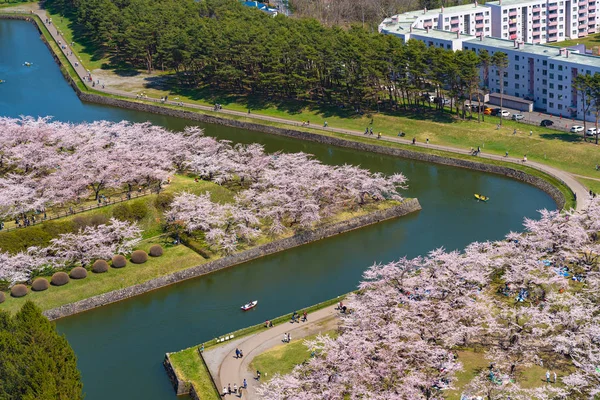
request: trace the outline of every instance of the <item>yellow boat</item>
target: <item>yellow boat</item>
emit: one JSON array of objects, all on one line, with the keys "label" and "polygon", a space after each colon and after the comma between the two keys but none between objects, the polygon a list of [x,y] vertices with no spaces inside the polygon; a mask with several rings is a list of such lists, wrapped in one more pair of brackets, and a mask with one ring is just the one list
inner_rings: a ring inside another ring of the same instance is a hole
[{"label": "yellow boat", "polygon": [[477,200],[487,202],[489,199],[490,198],[483,195],[478,194],[474,194],[474,195]]}]

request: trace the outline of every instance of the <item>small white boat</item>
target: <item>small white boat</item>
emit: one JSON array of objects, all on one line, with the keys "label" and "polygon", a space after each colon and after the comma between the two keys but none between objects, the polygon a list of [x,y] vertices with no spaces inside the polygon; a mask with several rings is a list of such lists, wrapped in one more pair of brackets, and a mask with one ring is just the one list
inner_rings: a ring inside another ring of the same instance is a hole
[{"label": "small white boat", "polygon": [[256,300],[253,301],[246,304],[241,307],[242,310],[245,311],[249,310],[253,308],[257,305],[258,301]]},{"label": "small white boat", "polygon": [[25,62],[24,65],[25,66],[29,67],[30,66],[33,64],[29,62]]}]

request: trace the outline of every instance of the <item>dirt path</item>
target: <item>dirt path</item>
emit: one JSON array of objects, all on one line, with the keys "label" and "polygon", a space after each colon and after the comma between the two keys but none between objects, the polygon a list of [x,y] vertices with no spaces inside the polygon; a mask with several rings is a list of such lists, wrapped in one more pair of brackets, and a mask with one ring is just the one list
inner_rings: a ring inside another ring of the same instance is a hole
[{"label": "dirt path", "polygon": [[[61,49],[77,73],[89,88],[93,84],[86,78],[91,71],[87,71],[81,63],[76,54],[71,51],[70,47],[59,34],[55,26],[45,22],[48,17],[45,10],[41,9],[37,3],[30,3],[26,5],[3,9],[3,11],[22,11],[36,13],[46,25],[55,41],[60,44]],[[575,193],[577,201],[577,212],[586,208],[590,198],[588,191],[572,174],[541,163],[527,161],[528,166],[546,173],[562,181]],[[99,84],[94,86],[95,90],[106,93],[134,99],[140,99],[138,94],[118,89],[114,87],[130,87],[133,83],[130,77],[123,78],[123,81],[119,81],[116,75],[112,75],[109,80],[108,75],[102,74],[103,79],[108,79],[104,84],[101,79]],[[226,109],[222,109],[218,112],[225,115],[230,115],[253,118],[258,120],[269,121],[290,126],[302,126],[300,122],[269,116]],[[451,147],[437,145],[429,143],[415,143],[416,147],[428,148],[458,154],[468,155],[470,151]],[[313,130],[341,133],[356,136],[364,136],[363,132],[337,128],[309,125]],[[168,100],[167,104],[205,111],[213,111],[213,107]],[[518,164],[522,164],[523,160],[512,157],[504,157],[481,153],[478,157]],[[396,137],[383,137],[379,140],[404,144],[412,144],[409,140]],[[159,103],[165,103],[158,99],[143,96],[141,100]],[[98,79],[93,76],[94,82]],[[144,78],[135,78],[139,80]]]},{"label": "dirt path", "polygon": [[[220,390],[229,384],[233,387],[234,383],[240,386],[245,378],[249,386],[243,397],[247,399],[257,399],[255,388],[259,383],[255,378],[255,373],[249,370],[249,365],[256,356],[272,348],[282,344],[283,333],[289,333],[294,340],[334,329],[338,326],[339,321],[337,317],[338,313],[333,306],[308,314],[308,322],[290,323],[285,323],[238,340],[205,352],[204,359]],[[236,358],[235,349],[240,348],[244,354],[244,358]]]}]

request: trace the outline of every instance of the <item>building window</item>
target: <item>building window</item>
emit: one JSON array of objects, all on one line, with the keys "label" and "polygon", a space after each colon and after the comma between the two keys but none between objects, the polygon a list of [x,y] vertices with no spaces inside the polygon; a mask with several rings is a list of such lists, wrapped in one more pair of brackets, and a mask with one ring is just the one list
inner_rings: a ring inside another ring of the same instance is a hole
[{"label": "building window", "polygon": [[558,90],[563,90],[563,85],[558,85]]},{"label": "building window", "polygon": [[546,66],[547,65],[547,61],[545,60],[543,60],[543,66]]},{"label": "building window", "polygon": [[558,109],[561,110],[562,110],[563,107],[562,104],[558,104]]},{"label": "building window", "polygon": [[554,74],[552,73],[550,73],[549,77],[551,80],[554,79]]},{"label": "building window", "polygon": [[515,65],[514,67],[517,72],[519,69],[519,65]]},{"label": "building window", "polygon": [[561,81],[563,80],[563,76],[562,75],[558,75],[558,80]]},{"label": "building window", "polygon": [[543,79],[542,82],[543,85],[546,85],[547,84],[547,80],[545,79]]},{"label": "building window", "polygon": [[549,93],[549,98],[553,99],[554,97],[554,93],[550,92],[552,93]]},{"label": "building window", "polygon": [[550,83],[549,86],[550,89],[554,89],[554,83]]},{"label": "building window", "polygon": [[550,102],[549,105],[550,108],[553,108],[554,107],[554,103],[552,102]]},{"label": "building window", "polygon": [[515,79],[519,79],[519,74],[515,74]]},{"label": "building window", "polygon": [[547,89],[543,89],[542,92],[544,95],[547,94]]},{"label": "building window", "polygon": [[563,69],[563,65],[559,65],[558,68],[559,71],[562,71]]},{"label": "building window", "polygon": [[554,70],[555,65],[551,63],[550,65],[550,69],[553,70]]},{"label": "building window", "polygon": [[503,22],[507,22],[508,20],[507,16],[506,18],[505,16],[503,19]]},{"label": "building window", "polygon": [[547,99],[545,98],[543,98],[542,101],[543,104],[546,104],[547,103]]},{"label": "building window", "polygon": [[515,55],[515,61],[519,61],[519,56],[517,55]]},{"label": "building window", "polygon": [[517,83],[514,84],[515,89],[519,89],[519,84]]}]

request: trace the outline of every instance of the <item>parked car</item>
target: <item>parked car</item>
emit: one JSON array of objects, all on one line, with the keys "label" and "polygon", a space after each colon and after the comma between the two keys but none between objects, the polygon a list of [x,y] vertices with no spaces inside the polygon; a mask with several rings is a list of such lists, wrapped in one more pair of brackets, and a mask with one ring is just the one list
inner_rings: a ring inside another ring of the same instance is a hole
[{"label": "parked car", "polygon": [[597,129],[594,127],[592,127],[587,129],[586,134],[588,136],[595,136],[597,132]]},{"label": "parked car", "polygon": [[553,125],[555,123],[551,120],[549,120],[545,119],[540,122],[540,126],[544,127],[548,127]]},{"label": "parked car", "polygon": [[501,113],[502,117],[508,117],[512,114],[509,111],[505,110],[501,110],[500,115]]},{"label": "parked car", "polygon": [[524,119],[524,115],[522,114],[513,114],[512,116],[512,120],[519,121]]},{"label": "parked car", "polygon": [[502,110],[499,108],[494,108],[493,110],[492,108],[491,114],[492,116],[496,116],[499,115]]},{"label": "parked car", "polygon": [[571,127],[570,132],[573,133],[578,133],[583,131],[584,129],[584,127],[576,125],[575,125]]},{"label": "parked car", "polygon": [[426,101],[433,103],[435,102],[436,97],[432,95],[428,94],[423,94],[423,97],[425,100]]},{"label": "parked car", "polygon": [[485,116],[486,115],[492,115],[493,110],[491,108],[487,107],[488,108],[485,108],[483,112]]}]

